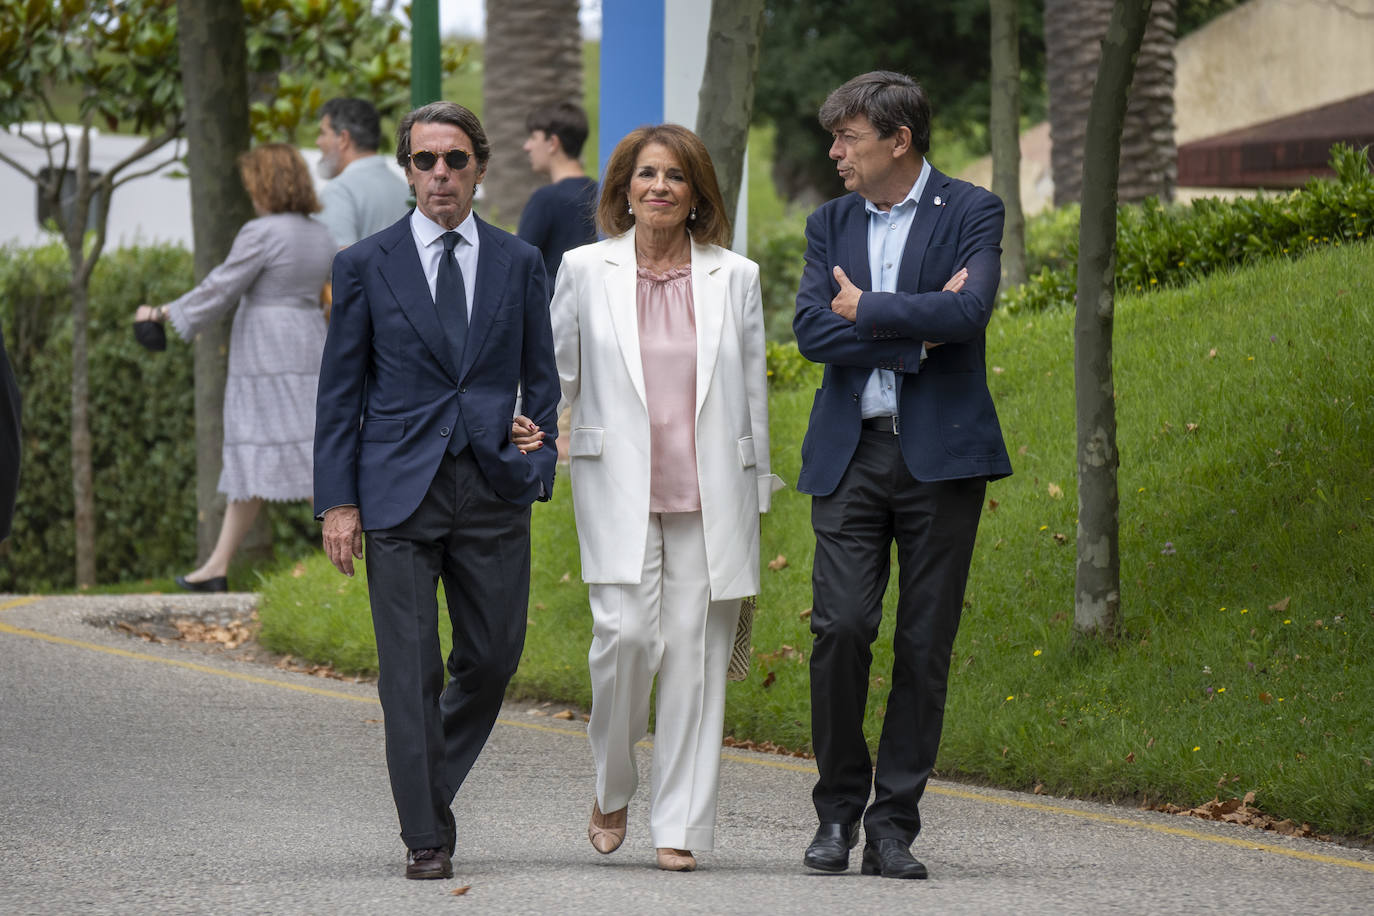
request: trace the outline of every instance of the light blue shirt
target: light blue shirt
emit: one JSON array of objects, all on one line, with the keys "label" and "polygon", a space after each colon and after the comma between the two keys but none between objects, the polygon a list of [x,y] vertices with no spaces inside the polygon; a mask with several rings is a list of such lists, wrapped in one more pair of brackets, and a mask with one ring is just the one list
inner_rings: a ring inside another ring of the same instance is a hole
[{"label": "light blue shirt", "polygon": [[334,178],[325,184],[320,194],[321,212],[314,217],[327,227],[340,247],[346,247],[391,225],[401,218],[408,209],[409,188],[405,182],[393,172],[385,157],[373,154],[352,161]]},{"label": "light blue shirt", "polygon": [[[865,208],[868,214],[868,251],[872,291],[896,292],[898,273],[908,237],[917,209],[917,203],[931,173],[930,163],[924,159],[920,175],[904,199],[887,211],[880,210],[872,201],[866,201]],[[895,372],[876,368],[870,376],[860,397],[863,418],[897,415],[898,411]],[[923,344],[920,359],[926,358]]]},{"label": "light blue shirt", "polygon": [[[411,215],[411,229],[432,298],[435,296],[438,266],[445,249],[441,238],[447,230],[423,214],[417,205]],[[476,293],[476,281],[479,247],[479,237],[474,214],[470,211],[462,223],[456,228],[461,240],[455,247],[454,254],[463,278],[468,318],[470,324]]]}]

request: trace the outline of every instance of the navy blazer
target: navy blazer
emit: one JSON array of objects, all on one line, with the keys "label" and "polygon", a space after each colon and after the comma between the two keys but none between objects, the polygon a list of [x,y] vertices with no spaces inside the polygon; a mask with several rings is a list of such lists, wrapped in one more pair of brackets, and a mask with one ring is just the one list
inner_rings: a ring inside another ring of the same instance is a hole
[{"label": "navy blazer", "polygon": [[[1000,247],[1004,218],[1003,202],[989,191],[932,170],[918,204],[899,268],[896,293],[863,291],[854,323],[832,312],[830,303],[840,289],[831,269],[838,264],[861,291],[872,288],[868,250],[868,219],[864,199],[855,192],[822,205],[807,219],[807,247],[793,327],[802,355],[825,366],[822,387],[817,391],[802,449],[802,466],[797,486],[799,492],[823,496],[834,492],[857,446],[861,428],[861,394],[873,368],[896,372],[901,448],[906,467],[917,480],[931,481],[978,477],[997,479],[1012,472],[986,379],[985,334],[1000,279]],[[960,267],[967,267],[970,275],[960,293],[943,292],[944,285]],[[923,365],[919,359],[923,340],[942,344],[930,349]]]},{"label": "navy blazer", "polygon": [[[495,493],[512,503],[525,505],[551,496],[556,462],[557,404],[560,395],[542,260],[538,250],[510,234],[477,220],[480,244],[474,303],[461,367],[455,364],[414,243],[409,213],[394,225],[337,253],[333,267],[333,308],[321,368],[316,411],[314,498],[316,515],[339,505],[358,505],[364,530],[391,528],[406,520],[419,505],[435,475],[460,412],[476,462]],[[518,388],[523,390],[523,412],[546,432],[544,446],[525,456],[509,441]]]}]

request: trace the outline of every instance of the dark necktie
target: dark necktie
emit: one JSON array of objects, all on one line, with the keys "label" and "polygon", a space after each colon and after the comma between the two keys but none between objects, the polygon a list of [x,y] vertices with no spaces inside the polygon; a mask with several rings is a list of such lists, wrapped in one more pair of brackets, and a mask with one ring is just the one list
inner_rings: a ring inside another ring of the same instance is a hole
[{"label": "dark necktie", "polygon": [[[457,231],[447,231],[442,237],[445,252],[441,255],[436,278],[435,297],[436,304],[447,342],[451,350],[456,371],[461,372],[468,323],[465,284],[453,250],[461,239]],[[447,447],[450,453],[457,454],[469,443],[460,405],[454,428]]]},{"label": "dark necktie", "polygon": [[454,251],[461,238],[455,230],[443,234],[444,253],[441,255],[437,273],[435,298],[440,318],[445,330],[445,334],[452,351],[455,367],[461,370],[468,321],[467,312],[467,300],[464,281]]}]

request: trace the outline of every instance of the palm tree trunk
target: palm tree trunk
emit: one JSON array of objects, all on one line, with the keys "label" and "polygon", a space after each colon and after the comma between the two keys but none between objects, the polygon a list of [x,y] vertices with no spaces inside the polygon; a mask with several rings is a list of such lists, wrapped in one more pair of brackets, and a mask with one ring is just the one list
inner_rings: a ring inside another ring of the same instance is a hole
[{"label": "palm tree trunk", "polygon": [[522,146],[526,137],[525,120],[531,109],[561,100],[582,104],[582,46],[578,16],[578,0],[491,0],[487,3],[483,90],[483,124],[491,144],[491,158],[486,176],[482,217],[513,228],[530,193],[544,181],[530,170]]},{"label": "palm tree trunk", "polygon": [[[1046,0],[1044,18],[1054,200],[1056,205],[1081,200],[1086,128],[1104,39],[1108,36],[1108,23],[1117,5],[1113,0]],[[1150,196],[1171,201],[1176,184],[1177,162],[1173,110],[1175,28],[1177,0],[1154,0],[1129,96],[1119,162],[1120,200],[1135,203]]]}]

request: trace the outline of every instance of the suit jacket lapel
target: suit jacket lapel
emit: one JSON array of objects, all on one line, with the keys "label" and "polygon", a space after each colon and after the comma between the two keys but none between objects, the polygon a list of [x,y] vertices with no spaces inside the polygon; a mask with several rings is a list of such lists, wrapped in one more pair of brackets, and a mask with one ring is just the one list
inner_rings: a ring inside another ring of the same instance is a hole
[{"label": "suit jacket lapel", "polygon": [[608,248],[606,256],[607,271],[603,281],[606,301],[620,353],[639,399],[647,407],[640,347],[637,308],[637,274],[634,244],[634,232],[633,228]]},{"label": "suit jacket lapel", "polygon": [[713,248],[692,241],[692,285],[693,307],[697,346],[695,408],[695,415],[699,416],[710,385],[719,350],[724,321],[725,310],[729,307],[728,290],[718,274],[722,266]]},{"label": "suit jacket lapel", "polygon": [[454,363],[446,334],[427,282],[407,216],[392,227],[392,234],[382,243],[383,255],[379,269],[399,308],[426,347],[439,363],[457,381],[458,369]]},{"label": "suit jacket lapel", "polygon": [[476,219],[480,242],[475,290],[468,290],[468,296],[473,297],[459,381],[470,371],[490,330],[492,322],[510,288],[512,280],[519,282],[522,278],[510,278],[511,258],[498,234],[481,220]]},{"label": "suit jacket lapel", "polygon": [[[935,229],[943,215],[950,179],[933,167],[917,204],[917,210],[909,232],[898,274],[898,289],[910,292],[919,291],[924,257]],[[943,202],[938,206],[933,203],[937,196]]]},{"label": "suit jacket lapel", "polygon": [[[861,290],[868,291],[872,289],[872,277],[870,269],[868,246],[868,217],[864,199],[856,193],[850,196],[853,204],[845,220],[844,234],[848,251],[848,266],[846,272],[851,282]],[[838,286],[832,277],[832,283],[838,292]]]}]

